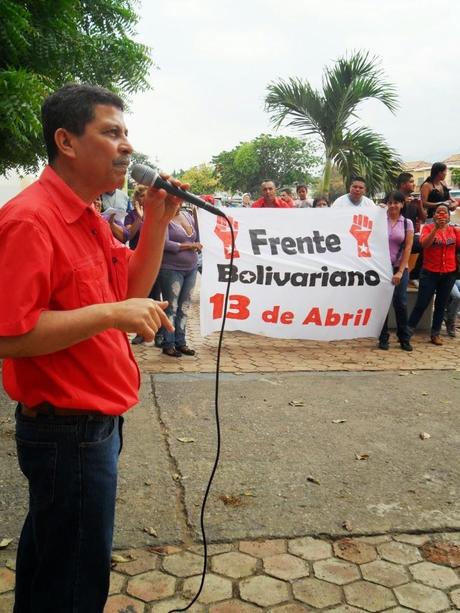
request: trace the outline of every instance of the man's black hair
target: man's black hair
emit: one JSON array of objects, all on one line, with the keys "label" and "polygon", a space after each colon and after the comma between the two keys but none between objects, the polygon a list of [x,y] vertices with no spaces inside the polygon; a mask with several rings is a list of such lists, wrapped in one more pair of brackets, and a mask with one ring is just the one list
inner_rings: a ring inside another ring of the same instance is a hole
[{"label": "man's black hair", "polygon": [[364,177],[360,176],[356,175],[358,176],[352,176],[349,185],[351,186],[352,183],[356,181],[358,181],[364,183],[366,186],[366,180]]},{"label": "man's black hair", "polygon": [[49,163],[53,162],[57,156],[58,150],[55,141],[55,133],[59,128],[63,128],[78,136],[83,134],[86,126],[94,117],[94,106],[99,104],[113,106],[123,111],[124,107],[123,101],[119,96],[104,88],[90,85],[69,83],[47,97],[42,106],[41,113],[43,132]]},{"label": "man's black hair", "polygon": [[298,184],[296,187],[296,192],[298,193],[301,188],[305,188],[308,192],[308,186],[305,184]]},{"label": "man's black hair", "polygon": [[399,190],[403,184],[413,179],[413,174],[409,172],[401,172],[397,178],[396,185],[397,189]]}]

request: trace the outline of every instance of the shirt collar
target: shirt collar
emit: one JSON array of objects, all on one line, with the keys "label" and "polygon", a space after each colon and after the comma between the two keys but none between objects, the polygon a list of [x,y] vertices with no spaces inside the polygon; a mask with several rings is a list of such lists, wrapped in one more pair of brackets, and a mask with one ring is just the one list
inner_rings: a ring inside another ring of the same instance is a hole
[{"label": "shirt collar", "polygon": [[74,223],[91,205],[83,201],[70,187],[54,170],[51,166],[46,166],[39,179],[39,182],[51,197],[52,201],[61,213],[65,221],[69,224]]},{"label": "shirt collar", "polygon": [[349,200],[352,205],[357,206],[361,205],[363,202],[363,200],[364,196],[361,196],[360,200],[358,202],[354,202],[351,198],[350,193],[347,194]]}]

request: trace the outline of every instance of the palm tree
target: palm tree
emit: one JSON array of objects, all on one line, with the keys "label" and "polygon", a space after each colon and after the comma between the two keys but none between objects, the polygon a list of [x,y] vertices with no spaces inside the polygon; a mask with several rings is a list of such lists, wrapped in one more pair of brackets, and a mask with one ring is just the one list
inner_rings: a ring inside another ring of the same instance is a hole
[{"label": "palm tree", "polygon": [[368,99],[380,100],[393,114],[397,107],[397,94],[394,86],[385,80],[382,72],[378,65],[378,58],[362,51],[338,59],[334,65],[325,69],[322,81],[322,91],[315,90],[308,81],[297,78],[272,82],[268,85],[265,106],[275,126],[280,127],[286,119],[287,125],[297,129],[304,135],[317,135],[323,143],[325,151],[325,164],[322,187],[323,193],[328,193],[332,167],[335,166],[348,184],[353,175],[365,175],[370,194],[382,188],[389,188],[400,171],[401,161],[395,151],[389,146],[381,135],[366,127],[356,126],[357,108],[360,103]]}]

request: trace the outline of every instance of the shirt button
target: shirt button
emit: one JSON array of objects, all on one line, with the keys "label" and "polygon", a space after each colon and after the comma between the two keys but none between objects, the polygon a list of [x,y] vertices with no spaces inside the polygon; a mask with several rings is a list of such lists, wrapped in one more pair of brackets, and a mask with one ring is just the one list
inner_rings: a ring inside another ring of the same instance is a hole
[{"label": "shirt button", "polygon": [[93,235],[97,235],[97,231],[94,227],[92,230],[91,228],[91,232]]}]

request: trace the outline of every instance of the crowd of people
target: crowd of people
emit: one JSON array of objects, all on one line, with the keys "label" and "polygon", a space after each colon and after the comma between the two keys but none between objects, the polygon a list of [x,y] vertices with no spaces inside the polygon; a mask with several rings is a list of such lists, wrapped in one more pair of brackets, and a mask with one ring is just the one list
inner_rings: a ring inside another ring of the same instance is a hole
[{"label": "crowd of people", "polygon": [[[460,282],[457,278],[457,253],[460,248],[460,227],[450,221],[450,215],[459,205],[451,196],[445,181],[447,166],[442,163],[434,163],[428,178],[422,184],[419,197],[414,197],[415,185],[413,175],[407,172],[400,173],[393,191],[377,204],[366,195],[366,181],[364,177],[355,177],[351,182],[348,192],[331,203],[325,195],[310,199],[307,184],[296,185],[296,199],[290,187],[278,190],[274,181],[268,180],[261,183],[261,196],[253,202],[248,192],[243,195],[241,206],[248,208],[365,208],[379,206],[386,207],[390,257],[393,270],[392,282],[395,286],[392,301],[395,316],[397,337],[403,350],[412,351],[410,340],[426,309],[434,297],[434,306],[429,340],[435,345],[442,345],[441,328],[445,322],[447,334],[453,338],[456,334],[456,320],[460,305]],[[161,296],[169,303],[166,312],[176,332],[168,332],[161,328],[155,337],[155,345],[162,348],[164,354],[173,357],[196,354],[186,343],[186,323],[197,272],[199,257],[202,247],[199,241],[196,216],[181,209],[169,225],[160,272],[149,297],[159,300]],[[142,224],[142,198],[147,188],[137,185],[132,196],[132,205],[126,195],[103,194],[97,204],[110,225],[115,237],[135,249]],[[389,350],[388,315],[380,334],[378,347],[383,350]],[[418,289],[417,300],[409,316],[407,310],[407,292],[409,287]],[[203,195],[207,202],[220,206],[214,195]],[[117,219],[117,206],[126,212],[124,220]],[[143,342],[143,338],[137,335],[132,342],[136,344]]]},{"label": "crowd of people", "polygon": [[[203,247],[199,241],[196,215],[180,207],[169,223],[163,249],[163,255],[158,276],[149,294],[149,298],[159,301],[164,300],[168,302],[165,312],[174,330],[167,330],[163,325],[155,334],[154,343],[168,357],[195,356],[195,350],[188,346],[186,338],[186,325],[198,269],[198,255]],[[131,250],[136,249],[141,233],[144,217],[143,201],[148,188],[138,184],[133,191],[131,200],[124,191],[118,189],[110,193],[104,193],[93,202],[94,207],[108,223],[115,238],[128,245]],[[132,344],[137,345],[143,343],[145,338],[137,333],[132,340]]]}]

